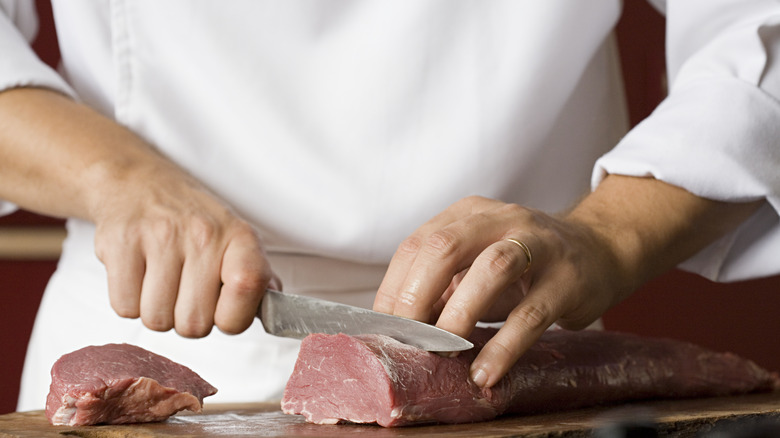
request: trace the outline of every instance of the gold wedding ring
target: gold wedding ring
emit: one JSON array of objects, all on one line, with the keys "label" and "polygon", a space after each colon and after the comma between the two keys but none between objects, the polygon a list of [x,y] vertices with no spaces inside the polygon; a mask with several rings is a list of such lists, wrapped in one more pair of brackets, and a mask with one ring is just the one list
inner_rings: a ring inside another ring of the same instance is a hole
[{"label": "gold wedding ring", "polygon": [[523,251],[526,257],[527,261],[526,267],[524,269],[521,276],[526,274],[530,268],[532,263],[532,255],[530,250],[528,246],[522,242],[518,240],[511,238],[506,238],[505,240],[513,243],[520,247]]}]

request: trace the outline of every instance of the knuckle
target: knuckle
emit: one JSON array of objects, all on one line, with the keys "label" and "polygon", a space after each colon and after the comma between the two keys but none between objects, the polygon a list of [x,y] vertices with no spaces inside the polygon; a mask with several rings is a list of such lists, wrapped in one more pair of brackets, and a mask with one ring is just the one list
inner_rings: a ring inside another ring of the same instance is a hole
[{"label": "knuckle", "polygon": [[271,280],[271,277],[264,272],[259,270],[250,270],[244,269],[233,274],[230,279],[237,293],[246,294],[259,290]]},{"label": "knuckle", "polygon": [[530,210],[526,207],[520,206],[522,205],[511,203],[502,205],[500,209],[502,213],[514,217],[526,217],[530,215]]},{"label": "knuckle", "polygon": [[239,219],[237,219],[232,222],[232,226],[236,229],[243,233],[250,234],[253,236],[256,236],[256,232],[254,228],[247,222]]},{"label": "knuckle", "polygon": [[418,295],[412,291],[408,290],[404,290],[399,293],[398,298],[398,302],[403,305],[410,307],[416,307],[417,303],[418,303],[419,299]]},{"label": "knuckle", "polygon": [[201,338],[206,336],[211,332],[212,324],[213,323],[204,321],[202,318],[192,317],[193,318],[188,318],[181,322],[177,320],[175,328],[176,332],[181,336],[187,338]]},{"label": "knuckle", "polygon": [[431,253],[434,257],[442,259],[448,258],[457,252],[459,245],[459,241],[458,236],[446,230],[438,230],[431,234],[426,241],[425,246],[427,252]]},{"label": "knuckle", "polygon": [[[261,241],[255,228],[247,222],[235,217],[231,217],[224,225],[225,232],[234,238],[253,240],[259,246]],[[217,226],[216,221],[213,225]]]},{"label": "knuckle", "polygon": [[156,220],[149,224],[147,224],[148,229],[155,241],[161,245],[166,246],[174,241],[177,234],[176,227],[172,221],[168,219],[159,219],[161,220]]},{"label": "knuckle", "polygon": [[134,242],[134,234],[131,229],[125,226],[116,226],[101,224],[96,227],[94,242],[94,251],[99,260],[104,263],[108,262],[112,255],[116,256],[117,249],[131,246]]},{"label": "knuckle", "polygon": [[538,232],[545,229],[544,222],[545,224],[544,215],[542,212],[517,204],[508,203],[501,206],[498,211],[500,215],[511,219],[514,223],[523,224],[524,228],[530,227],[539,228],[536,232]]},{"label": "knuckle", "polygon": [[394,315],[430,323],[431,309],[433,307],[425,302],[425,298],[411,291],[404,291],[399,294],[397,303],[394,307],[393,312]]},{"label": "knuckle", "polygon": [[227,321],[223,322],[217,323],[217,326],[221,332],[231,335],[239,334],[248,329],[251,322],[247,323],[243,323],[239,321]]},{"label": "knuckle", "polygon": [[231,293],[238,296],[248,296],[264,288],[271,280],[272,276],[266,271],[258,269],[243,269],[232,273],[228,277],[224,279],[226,284],[230,285]]},{"label": "knuckle", "polygon": [[381,309],[381,311],[387,312],[392,310],[395,300],[395,294],[386,288],[381,285],[377,290],[375,298],[374,305],[375,310]]},{"label": "knuckle", "polygon": [[141,318],[144,325],[151,330],[161,332],[167,332],[173,328],[173,323],[171,318],[164,316],[154,315],[156,316],[145,315],[141,315]]},{"label": "knuckle", "polygon": [[485,255],[485,269],[495,276],[503,276],[512,275],[515,269],[518,265],[518,259],[517,255],[501,248],[491,247]]},{"label": "knuckle", "polygon": [[190,239],[193,246],[197,249],[205,249],[214,241],[219,233],[217,224],[210,218],[200,215],[190,217],[188,226]]},{"label": "knuckle", "polygon": [[459,301],[449,301],[445,306],[442,312],[441,318],[444,318],[451,321],[455,321],[459,323],[476,323],[478,319],[471,307]]},{"label": "knuckle", "polygon": [[199,306],[193,307],[182,306],[176,308],[174,316],[174,328],[177,334],[183,337],[190,338],[200,338],[209,334],[214,323],[213,315],[214,311],[207,306],[203,307]]},{"label": "knuckle", "polygon": [[471,195],[464,197],[456,201],[456,205],[473,205],[482,201],[482,197],[478,195]]},{"label": "knuckle", "polygon": [[550,312],[545,306],[534,304],[526,304],[520,306],[513,310],[512,315],[513,317],[523,330],[531,332],[547,328],[551,323],[550,321],[548,324]]},{"label": "knuckle", "polygon": [[509,360],[516,355],[515,350],[511,345],[507,345],[503,338],[498,338],[494,337],[491,341],[491,345],[490,345],[492,354],[505,361]]},{"label": "knuckle", "polygon": [[580,330],[585,328],[598,319],[598,316],[605,311],[609,306],[605,304],[602,308],[596,301],[589,301],[585,303],[574,304],[572,308],[559,318],[556,322],[562,328],[570,330]]},{"label": "knuckle", "polygon": [[257,300],[263,287],[259,285],[256,285],[252,282],[246,282],[239,285],[232,285],[232,287],[225,289],[225,298],[233,302],[242,303],[251,303]]},{"label": "knuckle", "polygon": [[118,303],[111,303],[112,307],[115,313],[119,316],[123,318],[132,319],[138,318],[140,316],[138,308]]},{"label": "knuckle", "polygon": [[398,247],[397,253],[404,255],[413,255],[417,254],[422,246],[422,240],[418,235],[414,235],[408,237],[401,242]]},{"label": "knuckle", "polygon": [[477,195],[470,195],[465,197],[458,201],[458,204],[463,204],[469,206],[481,205],[490,202],[494,202],[491,200],[483,196]]}]

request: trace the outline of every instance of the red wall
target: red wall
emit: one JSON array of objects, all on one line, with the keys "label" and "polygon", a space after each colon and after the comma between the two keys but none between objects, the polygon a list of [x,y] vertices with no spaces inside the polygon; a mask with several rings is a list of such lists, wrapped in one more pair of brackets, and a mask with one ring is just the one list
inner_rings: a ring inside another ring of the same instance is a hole
[{"label": "red wall", "polygon": [[[627,300],[606,314],[604,320],[607,328],[634,332],[639,334],[670,337],[687,340],[721,350],[729,350],[753,359],[760,364],[774,370],[780,370],[780,345],[775,337],[780,331],[780,276],[735,284],[715,284],[690,274],[674,271],[651,282]],[[3,303],[0,313],[0,336],[4,358],[0,362],[0,414],[14,411],[21,369],[27,340],[42,291],[55,266],[55,261],[0,261],[0,293]],[[663,18],[641,0],[626,0],[626,10],[618,28],[631,119],[634,124],[649,114],[665,93],[663,74]],[[55,64],[59,54],[57,50],[48,1],[36,1],[42,13],[41,35],[33,46],[48,63]],[[54,221],[24,213],[0,219],[0,226],[12,224],[60,224]]]},{"label": "red wall", "polygon": [[[56,260],[0,260],[0,296],[2,300],[0,311],[0,341],[3,357],[0,363],[0,414],[14,412],[18,393],[18,386],[28,339],[32,329],[35,314],[46,284],[56,267]],[[59,61],[59,54],[51,14],[50,1],[35,1],[40,13],[41,27],[38,38],[33,44],[34,49],[44,61],[53,66]],[[0,226],[7,227],[19,226],[62,227],[62,221],[21,211],[11,215],[0,218]]]},{"label": "red wall", "polygon": [[15,411],[21,373],[28,340],[31,332],[34,318],[44,288],[56,266],[56,261],[16,261],[0,260],[0,293],[3,309],[0,313],[0,335],[2,339],[2,351],[3,357],[0,361],[0,414],[7,413]]}]

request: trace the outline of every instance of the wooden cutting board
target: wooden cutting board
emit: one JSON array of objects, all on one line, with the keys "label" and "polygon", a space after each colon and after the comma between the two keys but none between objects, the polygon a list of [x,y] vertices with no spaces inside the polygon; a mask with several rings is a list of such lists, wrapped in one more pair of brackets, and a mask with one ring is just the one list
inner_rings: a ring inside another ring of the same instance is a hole
[{"label": "wooden cutting board", "polygon": [[129,438],[172,437],[238,437],[245,436],[268,437],[344,437],[348,436],[397,437],[429,436],[436,437],[591,437],[594,429],[603,427],[615,419],[645,417],[652,418],[661,435],[686,437],[738,422],[763,421],[780,422],[780,392],[775,393],[721,398],[649,402],[538,415],[503,417],[490,422],[454,425],[432,425],[387,429],[371,425],[316,425],[306,423],[301,417],[282,414],[277,403],[239,404],[231,405],[219,404],[207,405],[203,414],[180,414],[162,423],[110,426],[67,427],[49,425],[42,411],[20,412],[0,416],[0,437],[37,437]]}]

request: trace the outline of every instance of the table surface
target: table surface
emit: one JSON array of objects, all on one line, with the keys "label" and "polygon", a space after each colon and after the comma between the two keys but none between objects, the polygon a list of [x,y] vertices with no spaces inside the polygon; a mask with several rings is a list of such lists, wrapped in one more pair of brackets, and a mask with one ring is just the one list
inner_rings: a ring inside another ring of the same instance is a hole
[{"label": "table surface", "polygon": [[0,437],[36,437],[41,438],[71,436],[90,438],[203,437],[231,437],[250,436],[273,437],[339,437],[356,436],[389,437],[431,436],[436,437],[591,437],[594,430],[618,420],[645,418],[650,420],[664,436],[691,436],[733,423],[759,420],[780,421],[780,392],[732,397],[683,400],[666,400],[601,407],[537,415],[505,416],[492,421],[470,424],[413,426],[398,428],[383,428],[373,425],[318,425],[306,423],[301,417],[282,414],[277,403],[235,404],[207,404],[202,414],[180,413],[164,422],[127,425],[74,427],[49,425],[42,411],[19,412],[0,416]]}]

